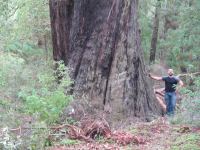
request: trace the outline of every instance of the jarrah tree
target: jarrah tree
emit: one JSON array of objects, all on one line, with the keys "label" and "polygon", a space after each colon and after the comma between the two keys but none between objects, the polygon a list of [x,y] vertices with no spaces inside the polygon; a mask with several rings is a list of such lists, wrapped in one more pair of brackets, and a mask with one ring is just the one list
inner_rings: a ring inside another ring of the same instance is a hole
[{"label": "jarrah tree", "polygon": [[110,105],[112,115],[116,115],[123,114],[127,116],[146,117],[150,114],[159,114],[160,109],[153,95],[153,89],[149,85],[145,68],[143,54],[141,47],[141,43],[139,26],[137,20],[137,12],[138,0],[50,0],[50,11],[52,32],[53,44],[53,56],[56,61],[63,60],[66,65],[71,69],[70,73],[71,77],[75,82],[73,87],[73,91],[77,98],[85,98],[93,104],[95,109],[97,107],[100,109]]}]

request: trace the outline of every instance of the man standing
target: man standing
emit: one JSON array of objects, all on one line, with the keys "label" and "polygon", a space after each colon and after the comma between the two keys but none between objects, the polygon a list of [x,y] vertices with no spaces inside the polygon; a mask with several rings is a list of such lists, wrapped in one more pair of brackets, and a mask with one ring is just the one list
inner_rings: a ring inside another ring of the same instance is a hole
[{"label": "man standing", "polygon": [[169,115],[169,116],[174,114],[174,112],[176,104],[176,89],[178,82],[182,88],[183,84],[183,82],[177,77],[174,76],[174,74],[173,69],[168,69],[168,76],[164,77],[161,77],[153,76],[150,74],[149,73],[149,77],[155,80],[160,81],[164,81],[165,83],[165,95],[164,97],[167,108],[166,111],[167,115]]}]

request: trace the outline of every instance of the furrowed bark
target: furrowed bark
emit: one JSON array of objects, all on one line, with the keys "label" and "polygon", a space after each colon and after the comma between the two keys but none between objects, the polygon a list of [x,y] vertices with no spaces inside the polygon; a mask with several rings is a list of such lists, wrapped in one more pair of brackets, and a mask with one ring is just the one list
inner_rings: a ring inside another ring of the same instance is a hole
[{"label": "furrowed bark", "polygon": [[[50,0],[51,19],[54,50],[54,60],[64,60],[65,64],[70,68],[70,75],[75,82],[74,85],[73,92],[80,100],[84,97],[94,105],[94,108],[102,109],[108,104],[112,109],[111,114],[115,117],[122,115],[129,116],[146,117],[151,114],[159,114],[160,110],[158,104],[153,95],[153,92],[148,81],[144,63],[143,52],[141,48],[141,42],[137,17],[137,12],[138,0],[80,0]],[[65,12],[62,16],[56,12]],[[57,28],[56,24],[60,25]]]}]

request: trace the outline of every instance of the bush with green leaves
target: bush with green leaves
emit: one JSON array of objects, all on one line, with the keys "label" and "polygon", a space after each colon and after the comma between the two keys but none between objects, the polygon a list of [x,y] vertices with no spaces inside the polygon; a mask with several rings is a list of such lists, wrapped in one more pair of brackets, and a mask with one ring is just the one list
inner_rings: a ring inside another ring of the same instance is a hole
[{"label": "bush with green leaves", "polygon": [[183,98],[181,102],[180,110],[178,110],[177,114],[174,121],[177,123],[185,123],[195,125],[200,125],[200,78],[196,78],[195,81],[195,85],[191,88],[190,89],[186,88],[182,89],[181,92],[183,96]]},{"label": "bush with green leaves", "polygon": [[[58,119],[60,114],[65,106],[67,106],[72,99],[72,95],[68,94],[68,92],[72,83],[68,74],[68,70],[65,66],[63,62],[57,62],[53,63],[53,61],[45,62],[39,57],[35,60],[35,55],[28,61],[25,60],[18,55],[8,52],[10,53],[2,53],[0,56],[0,63],[2,67],[0,69],[0,98],[2,106],[0,108],[5,109],[3,106],[5,102],[10,102],[9,107],[11,107],[12,103],[17,107],[12,106],[12,109],[16,109],[16,107],[25,113],[33,115],[38,117],[42,120],[46,120],[48,122],[54,122]],[[57,66],[57,69],[54,67]],[[17,104],[22,103],[19,105]]]},{"label": "bush with green leaves", "polygon": [[[31,87],[23,87],[18,94],[18,97],[25,102],[25,107],[24,111],[27,113],[34,115],[38,117],[42,120],[44,120],[50,123],[57,121],[64,107],[67,106],[72,99],[72,95],[67,94],[70,88],[69,87],[72,83],[68,75],[68,71],[63,62],[58,62],[57,61],[56,66],[58,66],[56,70],[53,70],[52,68],[44,70],[40,72],[40,70],[36,75]],[[58,75],[59,77],[59,82],[58,79]],[[59,72],[59,74],[56,73]]]},{"label": "bush with green leaves", "polygon": [[[52,123],[54,123],[59,120],[59,116],[62,112],[62,111],[69,103],[73,98],[73,96],[69,94],[70,86],[72,83],[68,74],[68,70],[63,62],[44,61],[44,57],[43,55],[35,57],[37,55],[28,56],[27,60],[23,59],[20,55],[9,52],[0,52],[0,65],[2,66],[0,69],[0,111],[3,112],[0,116],[0,130],[6,129],[5,135],[0,137],[0,149],[26,149],[29,144],[31,149],[38,149],[46,145],[46,140],[44,139],[48,137],[48,126]],[[7,129],[20,127],[21,126],[30,127],[30,133],[24,137],[16,138],[16,136],[7,131]],[[40,129],[42,125],[43,130]],[[32,132],[32,127],[34,128]],[[57,66],[57,69],[54,67]]]},{"label": "bush with green leaves", "polygon": [[171,150],[181,150],[179,149],[184,150],[199,150],[199,146],[198,144],[200,139],[200,135],[196,133],[190,133],[186,134],[183,134],[177,138],[171,147]]},{"label": "bush with green leaves", "polygon": [[[19,42],[22,43],[34,43],[35,46],[38,42],[38,40],[42,40],[45,38],[46,42],[49,42],[51,40],[50,37],[51,33],[50,32],[50,27],[49,20],[50,22],[49,12],[49,8],[48,1],[44,0],[39,0],[35,1],[31,0],[0,0],[0,49],[4,49],[2,50],[13,48],[17,46],[19,46]],[[22,49],[18,49],[19,52]]]},{"label": "bush with green leaves", "polygon": [[17,85],[20,81],[20,76],[22,72],[25,62],[25,60],[17,55],[16,55],[12,53],[0,53],[0,89],[0,97],[1,99],[8,98],[8,97],[16,95],[16,94],[19,89],[19,85]]}]

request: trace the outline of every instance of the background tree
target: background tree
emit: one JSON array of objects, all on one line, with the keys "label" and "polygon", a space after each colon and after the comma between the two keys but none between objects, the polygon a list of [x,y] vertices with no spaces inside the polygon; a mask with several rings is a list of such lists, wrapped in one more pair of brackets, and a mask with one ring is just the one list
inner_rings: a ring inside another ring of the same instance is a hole
[{"label": "background tree", "polygon": [[140,117],[146,117],[149,115],[159,113],[157,103],[154,99],[151,89],[148,82],[143,59],[143,52],[141,48],[141,43],[139,27],[137,19],[138,13],[138,0],[118,0],[114,1],[110,0],[103,0],[99,1],[91,0],[82,1],[76,0],[50,0],[50,8],[54,58],[54,60],[63,60],[68,67],[72,69],[71,74],[72,79],[74,79],[74,92],[80,99],[84,96],[93,103],[94,108],[102,108],[106,105],[110,105],[114,116],[122,114]]},{"label": "background tree", "polygon": [[155,62],[156,52],[157,44],[158,36],[159,32],[158,34],[159,28],[159,19],[160,21],[159,17],[161,4],[160,0],[158,0],[156,4],[155,13],[155,15],[153,23],[153,29],[152,34],[151,45],[150,54],[150,58],[149,60],[150,64]]}]

